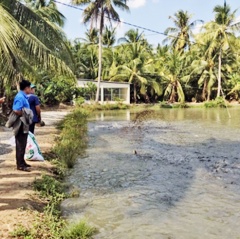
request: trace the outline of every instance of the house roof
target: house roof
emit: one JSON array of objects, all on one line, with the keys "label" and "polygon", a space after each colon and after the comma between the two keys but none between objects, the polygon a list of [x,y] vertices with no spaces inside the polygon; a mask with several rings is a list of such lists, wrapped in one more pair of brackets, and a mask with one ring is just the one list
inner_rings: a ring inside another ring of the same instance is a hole
[{"label": "house roof", "polygon": [[[108,81],[101,81],[101,83],[106,83],[115,84],[119,84],[130,85],[131,83],[126,82],[122,82]],[[86,82],[90,82],[97,83],[97,80],[82,79],[76,79],[79,81]]]}]

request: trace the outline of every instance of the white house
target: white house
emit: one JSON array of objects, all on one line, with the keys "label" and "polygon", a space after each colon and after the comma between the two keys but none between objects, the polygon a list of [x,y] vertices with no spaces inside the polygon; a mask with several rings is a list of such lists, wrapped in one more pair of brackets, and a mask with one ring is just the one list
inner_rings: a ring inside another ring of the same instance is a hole
[{"label": "white house", "polygon": [[[100,93],[99,102],[103,104],[106,103],[112,103],[116,102],[116,99],[120,99],[126,104],[130,104],[130,83],[116,82],[101,81],[100,84]],[[89,80],[78,79],[77,83],[78,85],[78,87],[86,87],[87,83],[89,82],[94,83],[97,87],[97,81]]]}]

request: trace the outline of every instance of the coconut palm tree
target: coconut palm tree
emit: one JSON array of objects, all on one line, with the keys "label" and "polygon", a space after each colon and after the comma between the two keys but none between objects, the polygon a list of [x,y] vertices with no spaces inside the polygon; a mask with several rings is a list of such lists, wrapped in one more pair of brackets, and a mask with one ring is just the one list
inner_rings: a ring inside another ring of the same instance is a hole
[{"label": "coconut palm tree", "polygon": [[54,0],[24,0],[25,3],[26,1],[26,6],[30,8],[32,10],[44,20],[51,27],[54,32],[54,39],[52,39],[52,36],[48,36],[48,32],[43,35],[45,35],[45,39],[49,39],[48,46],[50,49],[55,50],[55,54],[58,54],[58,57],[63,59],[72,65],[72,60],[73,60],[70,53],[69,42],[68,42],[65,34],[62,29],[64,25],[66,19],[64,15],[59,11],[56,4]]},{"label": "coconut palm tree", "polygon": [[204,21],[200,20],[196,20],[192,22],[191,21],[192,15],[187,12],[187,11],[180,10],[173,15],[175,16],[169,16],[169,19],[172,19],[174,23],[175,27],[170,27],[166,29],[164,33],[169,36],[163,42],[170,41],[175,50],[180,51],[181,51],[187,48],[190,48],[191,44],[190,39],[193,35],[192,29],[196,26],[197,23],[201,23]]},{"label": "coconut palm tree", "polygon": [[155,61],[157,61],[157,67],[158,73],[163,79],[165,91],[164,92],[164,96],[167,97],[169,102],[173,103],[177,101],[181,102],[182,104],[185,100],[185,97],[183,89],[181,83],[181,81],[184,76],[183,72],[185,67],[185,58],[186,56],[180,52],[177,51],[177,50],[167,51],[166,55],[156,58]]},{"label": "coconut palm tree", "polygon": [[94,79],[97,77],[98,63],[97,53],[97,49],[96,45],[87,43],[83,43],[78,40],[73,41],[72,50],[72,54],[74,58],[75,66],[75,75],[78,77],[89,79]]},{"label": "coconut palm tree", "polygon": [[103,41],[102,41],[104,46],[106,46],[108,48],[112,47],[115,44],[116,40],[116,28],[112,28],[114,29],[108,27],[107,25],[104,29],[103,34]]},{"label": "coconut palm tree", "polygon": [[[125,50],[121,52],[121,58],[124,59],[124,62],[120,60],[117,62],[122,62],[122,64],[116,67],[115,63],[112,70],[114,73],[110,80],[113,81],[126,81],[133,84],[133,89],[134,93],[133,98],[136,104],[138,96],[138,91],[140,91],[140,94],[146,96],[146,92],[148,84],[148,80],[150,71],[149,70],[149,66],[151,66],[153,61],[150,57],[149,53],[147,50],[147,48],[142,45],[141,42],[134,42],[136,43],[126,44],[119,48],[120,52],[123,48]],[[159,92],[157,86],[152,82],[150,82],[152,86],[156,87],[155,91]]]},{"label": "coconut palm tree", "polygon": [[102,70],[102,36],[105,22],[106,18],[111,24],[111,21],[120,21],[120,19],[119,15],[115,9],[115,7],[124,10],[128,11],[130,9],[127,5],[127,0],[93,0],[95,1],[89,0],[71,0],[72,4],[79,5],[87,5],[83,13],[83,21],[84,23],[88,23],[90,22],[92,28],[94,24],[98,25],[99,33],[99,59],[98,80],[98,84],[96,96],[96,101],[99,101],[100,85]]},{"label": "coconut palm tree", "polygon": [[144,35],[142,31],[140,34],[139,29],[131,29],[127,31],[124,35],[125,36],[121,38],[117,41],[120,43],[133,43],[140,42],[144,40]]},{"label": "coconut palm tree", "polygon": [[[5,0],[0,0],[0,53],[1,51],[0,60],[0,77],[5,83],[11,85],[12,82],[22,76],[23,68],[34,71],[36,66],[40,66],[44,69],[61,72],[64,71],[72,75],[72,71],[67,67],[65,63],[58,58],[56,45],[58,45],[58,52],[63,45],[63,41],[55,30],[41,17],[25,5],[16,0],[9,1]],[[55,46],[53,42],[53,41],[55,41]]]},{"label": "coconut palm tree", "polygon": [[235,50],[234,47],[235,46],[234,42],[236,38],[235,33],[240,31],[240,22],[236,22],[236,16],[235,18],[236,10],[231,12],[230,6],[226,4],[223,6],[218,5],[214,8],[215,16],[215,20],[206,24],[204,27],[204,32],[201,37],[207,41],[211,41],[211,43],[206,51],[210,54],[215,51],[219,52],[218,53],[218,82],[217,97],[219,97],[221,92],[222,78],[221,80],[222,74],[221,70],[222,66],[222,57],[224,53],[230,49]]},{"label": "coconut palm tree", "polygon": [[85,33],[85,38],[81,38],[78,40],[82,40],[86,45],[97,45],[99,41],[99,33],[98,33],[99,31],[95,28],[90,28],[92,29],[88,29]]},{"label": "coconut palm tree", "polygon": [[206,52],[208,48],[211,43],[211,41],[206,42],[202,40],[201,35],[198,37],[196,37],[197,45],[195,45],[191,48],[189,65],[188,70],[189,70],[189,74],[184,77],[184,80],[188,88],[191,84],[192,85],[201,89],[201,95],[199,98],[199,92],[196,97],[197,98],[202,101],[209,100],[210,100],[212,89],[215,84],[217,80],[216,74],[217,70],[215,62],[215,58],[217,57],[216,52]]},{"label": "coconut palm tree", "polygon": [[42,0],[25,0],[27,6],[30,8],[40,16],[50,22],[57,24],[61,27],[65,26],[64,25],[65,20],[66,20],[64,15],[57,9],[57,6],[54,0],[48,0],[50,1]]}]

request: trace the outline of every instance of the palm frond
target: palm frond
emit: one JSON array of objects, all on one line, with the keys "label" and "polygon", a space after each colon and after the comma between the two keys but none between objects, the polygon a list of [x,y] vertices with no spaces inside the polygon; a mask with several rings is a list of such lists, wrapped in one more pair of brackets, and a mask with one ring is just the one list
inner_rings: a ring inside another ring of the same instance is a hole
[{"label": "palm frond", "polygon": [[177,81],[177,91],[179,102],[183,103],[184,101],[185,103],[185,95],[181,85],[179,81]]},{"label": "palm frond", "polygon": [[[53,66],[55,71],[64,72],[69,74],[73,77],[73,74],[69,67],[62,61],[54,55],[53,51],[48,48],[38,37],[33,34],[32,29],[28,30],[29,23],[25,24],[28,26],[23,25],[24,19],[28,19],[25,15],[26,13],[30,13],[34,16],[42,23],[43,19],[39,20],[39,16],[31,12],[26,6],[21,6],[22,4],[13,0],[11,3],[11,7],[16,7],[15,11],[12,9],[10,10],[4,6],[0,3],[0,16],[1,14],[0,22],[1,26],[0,31],[0,45],[1,57],[0,64],[2,68],[1,75],[11,78],[15,75],[21,71],[21,62],[24,62],[23,56],[24,54],[30,56],[26,59],[37,61],[43,68],[48,69]],[[22,12],[23,16],[21,18],[20,16]],[[14,12],[19,10],[20,12]]]}]

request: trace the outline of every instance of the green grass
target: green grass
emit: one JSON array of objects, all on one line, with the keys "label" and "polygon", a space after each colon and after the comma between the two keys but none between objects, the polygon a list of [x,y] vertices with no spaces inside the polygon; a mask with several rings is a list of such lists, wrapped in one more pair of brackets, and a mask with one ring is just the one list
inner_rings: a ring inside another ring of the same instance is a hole
[{"label": "green grass", "polygon": [[63,183],[48,175],[43,175],[41,179],[36,179],[33,185],[34,188],[38,193],[41,199],[47,202],[43,212],[35,212],[35,219],[27,229],[24,225],[19,225],[13,232],[9,233],[12,238],[25,239],[82,239],[87,239],[92,237],[96,233],[96,229],[88,224],[86,221],[82,220],[77,223],[71,225],[67,225],[65,221],[61,218],[60,203],[68,196],[65,192],[65,188]]},{"label": "green grass", "polygon": [[28,238],[28,239],[32,238],[31,235],[31,231],[25,227],[21,225],[19,225],[14,231],[10,233],[10,236],[14,238],[18,238],[21,237],[25,239]]},{"label": "green grass", "polygon": [[43,175],[41,179],[36,179],[33,184],[34,190],[39,192],[41,196],[46,197],[56,197],[61,194],[64,194],[64,188],[63,184],[51,176],[47,175]]},{"label": "green grass", "polygon": [[104,104],[102,105],[98,103],[90,104],[84,104],[80,106],[81,108],[91,111],[97,111],[114,110],[123,110],[131,108],[129,107],[131,106],[122,103],[120,102],[116,102],[118,103],[109,104],[111,103]]},{"label": "green grass", "polygon": [[84,239],[91,238],[96,232],[96,228],[93,227],[89,225],[86,221],[83,220],[75,224],[71,225],[68,228],[67,227],[63,233],[63,238],[66,239]]},{"label": "green grass", "polygon": [[63,121],[58,124],[58,128],[61,129],[61,133],[53,150],[57,158],[65,167],[69,168],[73,168],[74,165],[78,157],[84,155],[85,151],[87,147],[87,122],[88,112],[81,108],[76,108],[73,112],[66,116]]},{"label": "green grass", "polygon": [[189,105],[186,103],[185,102],[179,103],[178,102],[171,104],[165,102],[161,102],[160,104],[160,108],[189,108]]},{"label": "green grass", "polygon": [[66,225],[65,221],[61,219],[57,219],[53,215],[40,214],[36,215],[36,220],[32,223],[33,225],[31,229],[28,229],[20,224],[13,232],[9,233],[12,238],[23,239],[77,239],[89,239],[98,232],[95,227],[89,225],[85,220],[81,220],[75,224]]},{"label": "green grass", "polygon": [[204,105],[205,108],[215,108],[219,107],[221,108],[225,108],[229,106],[230,106],[223,97],[219,97],[214,100],[205,102]]}]

